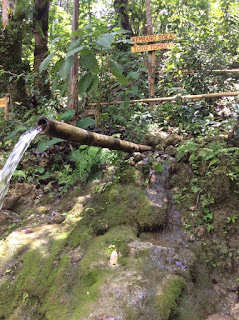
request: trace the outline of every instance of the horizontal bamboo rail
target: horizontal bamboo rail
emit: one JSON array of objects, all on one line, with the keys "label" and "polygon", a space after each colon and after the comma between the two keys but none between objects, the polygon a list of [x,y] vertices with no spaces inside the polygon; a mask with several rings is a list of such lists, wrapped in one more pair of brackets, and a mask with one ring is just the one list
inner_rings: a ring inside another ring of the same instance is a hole
[{"label": "horizontal bamboo rail", "polygon": [[[155,98],[142,99],[130,100],[129,102],[130,104],[139,103],[151,103],[151,102],[155,103],[159,103],[169,101],[191,100],[196,99],[213,98],[228,97],[237,96],[239,95],[239,91],[235,92],[228,92],[216,93],[206,94],[192,95],[178,96]],[[104,106],[118,104],[124,103],[124,101],[112,101],[110,102],[106,102],[98,103],[100,104],[94,103],[88,104],[88,106],[97,106],[99,105]]]},{"label": "horizontal bamboo rail", "polygon": [[[171,73],[178,73],[179,71],[183,74],[191,74],[199,72],[199,70],[177,70],[173,71],[159,70],[155,72],[160,74]],[[235,73],[235,74],[239,73],[239,69],[217,69],[213,70],[205,70],[202,72],[215,73]]]},{"label": "horizontal bamboo rail", "polygon": [[135,152],[139,152],[152,151],[152,147],[145,145],[136,144],[128,141],[118,139],[111,136],[108,136],[92,132],[64,123],[46,118],[47,117],[42,117],[38,120],[37,125],[42,127],[42,133],[50,136],[67,140],[81,144],[85,145],[94,146],[105,148],[112,150],[118,150],[130,153]]}]

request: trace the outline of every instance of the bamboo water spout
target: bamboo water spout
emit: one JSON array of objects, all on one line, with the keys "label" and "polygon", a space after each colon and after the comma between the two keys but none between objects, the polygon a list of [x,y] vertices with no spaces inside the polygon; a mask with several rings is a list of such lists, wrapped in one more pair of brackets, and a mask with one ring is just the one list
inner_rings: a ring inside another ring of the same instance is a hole
[{"label": "bamboo water spout", "polygon": [[49,119],[45,117],[42,117],[38,120],[37,125],[42,127],[42,133],[50,136],[67,140],[81,144],[85,145],[94,146],[105,148],[112,150],[118,150],[130,153],[135,152],[139,152],[152,151],[152,147],[146,145],[142,145],[136,144],[131,142],[118,139],[113,137],[100,134],[92,132],[64,123],[54,120]]}]

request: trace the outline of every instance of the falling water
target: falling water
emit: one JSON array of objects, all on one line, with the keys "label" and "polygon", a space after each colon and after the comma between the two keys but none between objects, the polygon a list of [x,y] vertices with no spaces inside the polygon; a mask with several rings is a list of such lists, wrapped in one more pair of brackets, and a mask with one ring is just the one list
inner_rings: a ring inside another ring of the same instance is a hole
[{"label": "falling water", "polygon": [[37,128],[32,128],[24,133],[25,134],[22,134],[19,140],[15,146],[9,157],[0,173],[0,211],[1,209],[3,204],[3,200],[8,190],[10,182],[10,180],[16,168],[24,153],[28,147],[30,143],[35,137],[35,136],[43,129],[39,127]]}]

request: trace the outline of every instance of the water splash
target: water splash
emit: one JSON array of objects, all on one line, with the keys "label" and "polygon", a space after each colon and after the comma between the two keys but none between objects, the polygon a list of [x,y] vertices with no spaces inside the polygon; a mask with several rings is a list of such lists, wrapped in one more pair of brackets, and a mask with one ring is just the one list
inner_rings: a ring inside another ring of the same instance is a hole
[{"label": "water splash", "polygon": [[10,182],[10,180],[16,168],[24,153],[28,147],[31,142],[35,137],[42,129],[43,128],[39,127],[37,128],[32,128],[24,133],[25,134],[22,134],[6,162],[0,173],[0,211],[1,209],[3,204],[3,200],[8,190]]}]

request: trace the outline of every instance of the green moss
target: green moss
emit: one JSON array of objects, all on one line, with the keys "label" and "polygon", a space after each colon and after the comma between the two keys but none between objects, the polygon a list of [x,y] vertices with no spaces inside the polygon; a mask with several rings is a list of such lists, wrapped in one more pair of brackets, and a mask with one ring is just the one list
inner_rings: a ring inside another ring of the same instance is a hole
[{"label": "green moss", "polygon": [[[19,259],[18,270],[16,270],[15,279],[11,273],[7,274],[0,286],[0,317],[7,318],[13,313],[13,319],[29,315],[36,320],[44,319],[53,320],[57,319],[61,320],[70,319],[84,319],[88,316],[93,305],[99,295],[101,285],[104,283],[106,275],[113,272],[108,265],[110,253],[109,246],[114,245],[123,255],[122,259],[127,259],[129,249],[127,243],[136,237],[135,232],[129,227],[121,227],[113,228],[108,232],[102,236],[93,238],[90,234],[90,230],[84,225],[76,225],[71,233],[56,233],[55,238],[51,238],[47,239],[47,243],[37,247],[28,249]],[[67,245],[79,246],[84,244],[88,243],[88,248],[82,260],[77,264],[72,264],[69,256],[64,253],[68,250]]]},{"label": "green moss", "polygon": [[44,245],[33,249],[30,249],[22,255],[20,262],[20,268],[14,281],[10,278],[6,278],[6,282],[0,286],[0,316],[7,316],[12,313],[15,308],[25,303],[27,296],[29,301],[34,297],[38,300],[40,304],[44,304],[47,294],[53,285],[61,264],[60,252],[65,244],[65,234],[61,234],[62,238],[61,240],[48,239],[48,245]]},{"label": "green moss", "polygon": [[121,225],[127,225],[132,226],[139,230],[148,229],[155,229],[166,222],[166,212],[162,209],[156,206],[151,203],[142,189],[134,184],[128,185],[114,185],[103,193],[94,195],[86,207],[84,212],[86,224],[91,226],[95,234],[104,234],[109,228]]},{"label": "green moss", "polygon": [[168,279],[167,279],[160,293],[156,296],[155,300],[155,304],[159,314],[159,319],[162,320],[167,320],[174,315],[176,315],[178,307],[177,302],[179,298],[182,291],[186,284],[186,282],[182,277],[178,276],[174,276]]},{"label": "green moss", "polygon": [[113,228],[108,232],[102,236],[97,237],[92,241],[88,247],[85,255],[79,264],[79,276],[78,285],[76,285],[74,289],[75,293],[74,296],[77,297],[77,306],[72,319],[85,319],[89,314],[92,306],[99,296],[100,290],[101,285],[103,284],[106,277],[109,273],[114,272],[108,268],[109,256],[109,246],[113,245],[122,247],[126,247],[128,242],[136,238],[134,231],[129,227],[116,227],[118,228]]},{"label": "green moss", "polygon": [[131,227],[123,227],[119,226],[111,229],[103,235],[95,238],[90,244],[87,249],[87,251],[84,257],[80,262],[81,274],[87,274],[90,269],[94,266],[108,265],[108,263],[110,252],[109,246],[115,245],[118,252],[122,247],[123,253],[121,254],[127,255],[129,251],[127,251],[127,243],[135,239],[136,235],[134,231]]},{"label": "green moss", "polygon": [[134,167],[128,167],[123,170],[122,170],[120,179],[120,183],[123,184],[130,184],[135,183],[139,181],[140,172]]},{"label": "green moss", "polygon": [[68,242],[71,246],[75,248],[79,246],[84,246],[91,240],[92,236],[92,230],[86,225],[82,225],[80,222],[71,232],[68,238]]}]

